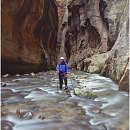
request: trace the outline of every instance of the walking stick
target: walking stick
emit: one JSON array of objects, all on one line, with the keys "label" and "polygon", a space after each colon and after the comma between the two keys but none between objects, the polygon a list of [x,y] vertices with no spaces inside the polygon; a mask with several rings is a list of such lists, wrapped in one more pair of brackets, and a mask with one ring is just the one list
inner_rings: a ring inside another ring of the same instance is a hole
[{"label": "walking stick", "polygon": [[[60,80],[57,80],[57,93],[58,91],[58,81]],[[58,79],[59,79],[59,78],[58,77]]]},{"label": "walking stick", "polygon": [[71,78],[70,74],[69,74],[72,85],[73,89],[74,89],[73,83]]}]

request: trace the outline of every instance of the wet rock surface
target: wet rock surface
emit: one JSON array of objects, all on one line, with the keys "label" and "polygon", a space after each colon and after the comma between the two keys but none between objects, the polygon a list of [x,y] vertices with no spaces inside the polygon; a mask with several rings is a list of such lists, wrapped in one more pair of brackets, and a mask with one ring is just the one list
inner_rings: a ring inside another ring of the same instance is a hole
[{"label": "wet rock surface", "polygon": [[28,120],[33,118],[33,113],[31,112],[21,112],[20,109],[17,109],[16,112],[16,117],[21,119]]},{"label": "wet rock surface", "polygon": [[6,74],[1,76],[4,78],[7,78],[9,75],[10,74]]},{"label": "wet rock surface", "polygon": [[5,83],[1,83],[1,87],[5,87],[7,85]]},{"label": "wet rock surface", "polygon": [[74,88],[74,94],[79,96],[84,97],[91,99],[92,98],[96,98],[98,96],[90,90],[86,89]]},{"label": "wet rock surface", "polygon": [[1,122],[1,129],[4,130],[13,130],[13,128],[14,124],[11,122],[4,120]]},{"label": "wet rock surface", "polygon": [[[21,75],[21,77],[11,76],[7,78],[2,78],[2,82],[5,82],[7,85],[7,87],[2,87],[2,99],[1,97],[2,103],[2,128],[6,130],[10,129],[15,130],[21,130],[25,129],[34,130],[36,129],[41,130],[47,129],[52,130],[50,129],[57,130],[64,129],[71,130],[75,129],[76,130],[81,129],[79,130],[102,129],[123,129],[127,130],[129,125],[128,124],[128,94],[124,92],[118,92],[118,85],[114,84],[110,79],[102,77],[98,75],[94,74],[89,74],[84,72],[78,71],[74,71],[71,75],[72,80],[75,87],[77,86],[80,89],[89,89],[98,96],[94,99],[90,99],[78,96],[75,96],[72,84],[68,75],[68,85],[70,93],[63,90],[57,90],[57,85],[58,77],[54,71],[49,71],[47,72],[40,72],[36,74],[31,76],[30,74],[26,76]],[[81,82],[79,83],[76,82],[77,78]],[[10,80],[17,80],[17,82],[13,82]]]}]

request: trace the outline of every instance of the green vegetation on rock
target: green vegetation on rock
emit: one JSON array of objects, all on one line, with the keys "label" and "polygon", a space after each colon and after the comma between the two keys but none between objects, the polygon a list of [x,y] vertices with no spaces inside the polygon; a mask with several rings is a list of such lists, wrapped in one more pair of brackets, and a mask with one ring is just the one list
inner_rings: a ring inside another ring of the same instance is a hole
[{"label": "green vegetation on rock", "polygon": [[91,91],[87,89],[74,88],[74,94],[82,97],[92,98],[96,98],[98,96],[96,94]]}]

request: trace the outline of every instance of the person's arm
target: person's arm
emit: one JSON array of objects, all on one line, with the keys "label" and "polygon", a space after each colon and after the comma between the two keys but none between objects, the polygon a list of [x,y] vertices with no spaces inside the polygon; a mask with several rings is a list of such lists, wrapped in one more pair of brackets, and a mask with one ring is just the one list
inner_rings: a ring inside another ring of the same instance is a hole
[{"label": "person's arm", "polygon": [[59,63],[58,63],[56,68],[57,72],[58,74],[59,72]]},{"label": "person's arm", "polygon": [[70,74],[69,69],[69,67],[67,63],[66,64],[66,70],[68,74]]}]

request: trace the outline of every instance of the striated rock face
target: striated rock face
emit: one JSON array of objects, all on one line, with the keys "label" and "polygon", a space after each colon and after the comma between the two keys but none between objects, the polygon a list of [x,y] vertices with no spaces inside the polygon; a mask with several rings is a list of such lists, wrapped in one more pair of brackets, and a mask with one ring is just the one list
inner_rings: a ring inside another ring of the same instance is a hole
[{"label": "striated rock face", "polygon": [[[73,68],[86,71],[92,73],[100,73],[105,75],[103,76],[108,76],[116,82],[120,84],[120,90],[124,90],[127,91],[128,89],[121,89],[123,85],[124,88],[128,88],[128,82],[124,84],[124,80],[129,77],[124,75],[125,73],[128,74],[128,71],[126,71],[127,66],[128,58],[128,50],[129,46],[128,41],[128,0],[86,0],[67,0],[66,5],[64,8],[64,15],[62,25],[62,38],[61,43],[63,43],[65,54],[70,67]],[[110,59],[109,66],[107,60],[107,59]],[[95,59],[94,61],[94,57],[96,57]]]},{"label": "striated rock face", "polygon": [[56,0],[58,9],[58,13],[59,23],[58,27],[57,40],[58,46],[57,49],[58,49],[57,53],[58,51],[57,60],[59,60],[61,56],[65,57],[64,48],[63,44],[65,43],[62,44],[63,39],[62,41],[63,38],[61,34],[62,32],[62,24],[64,12],[64,6],[66,2],[66,0]]},{"label": "striated rock face", "polygon": [[109,54],[109,56],[106,61],[104,68],[102,72],[103,75],[107,75],[108,76],[113,80],[118,83],[119,83],[119,90],[128,91],[129,91],[129,41],[128,36],[129,32],[128,27],[129,29],[129,24],[128,7],[128,0],[126,4],[127,5],[123,12],[123,13],[120,19],[119,33],[115,43]]},{"label": "striated rock face", "polygon": [[46,70],[49,65],[49,69],[50,68],[56,64],[56,52],[57,42],[58,20],[58,16],[57,7],[54,0],[18,0],[9,1],[5,0],[2,0],[2,19],[1,23],[2,27],[2,42],[1,46],[2,54],[1,52],[2,58],[2,74],[5,73],[22,73],[34,71]]}]

